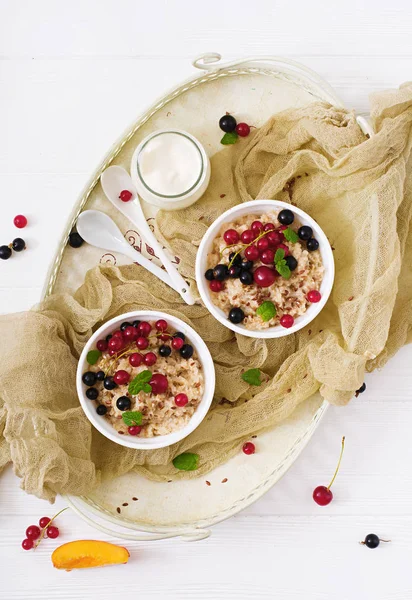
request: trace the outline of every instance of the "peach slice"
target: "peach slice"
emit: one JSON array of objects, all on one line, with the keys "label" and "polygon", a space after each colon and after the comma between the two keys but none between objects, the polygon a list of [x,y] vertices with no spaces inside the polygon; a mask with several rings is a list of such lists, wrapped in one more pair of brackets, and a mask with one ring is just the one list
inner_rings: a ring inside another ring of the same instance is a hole
[{"label": "peach slice", "polygon": [[122,564],[127,563],[130,555],[126,548],[112,544],[108,542],[95,540],[79,540],[64,544],[55,549],[52,555],[52,563],[55,568],[68,570],[103,566],[115,564]]}]

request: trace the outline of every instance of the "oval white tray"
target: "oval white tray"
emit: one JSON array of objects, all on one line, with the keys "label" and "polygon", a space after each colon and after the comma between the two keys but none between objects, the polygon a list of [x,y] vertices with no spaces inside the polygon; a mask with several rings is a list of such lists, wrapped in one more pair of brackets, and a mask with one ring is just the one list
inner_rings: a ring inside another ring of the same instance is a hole
[{"label": "oval white tray", "polygon": [[[84,208],[95,208],[105,211],[115,220],[131,244],[155,262],[156,257],[152,249],[143,243],[137,231],[104,197],[99,182],[100,173],[111,164],[119,164],[129,170],[133,150],[144,137],[155,130],[172,127],[186,130],[201,140],[210,156],[221,148],[217,120],[226,111],[235,113],[238,118],[259,127],[275,112],[321,100],[342,106],[333,89],[316,74],[295,62],[273,57],[258,57],[221,64],[219,54],[207,54],[192,63],[204,72],[174,89],[147,109],[113,147],[92,176],[74,209],[47,278],[44,295],[61,291],[73,291],[82,283],[86,271],[98,263],[123,264],[128,260],[85,245],[78,251],[67,247],[65,241],[79,214]],[[262,496],[289,468],[313,434],[327,408],[327,404],[316,394],[296,410],[292,416],[273,429],[260,433],[255,440],[258,450],[253,456],[237,455],[204,477],[192,480],[163,483],[153,482],[133,473],[103,483],[86,497],[68,498],[68,502],[78,514],[99,529],[125,539],[157,539],[178,536],[188,540],[202,539],[210,534],[208,527],[235,514]],[[369,135],[373,133],[366,119],[358,117],[359,126]],[[149,223],[154,217],[154,207],[142,204]],[[78,253],[73,266],[73,252]],[[178,265],[179,257],[172,257]]]}]

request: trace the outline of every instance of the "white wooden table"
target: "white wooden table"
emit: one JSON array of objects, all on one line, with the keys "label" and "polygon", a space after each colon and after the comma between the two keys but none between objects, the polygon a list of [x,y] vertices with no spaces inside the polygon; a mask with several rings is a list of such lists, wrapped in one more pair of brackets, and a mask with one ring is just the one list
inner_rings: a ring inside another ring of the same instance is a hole
[{"label": "white wooden table", "polygon": [[[348,0],[344,3],[315,1],[287,3],[276,0],[212,0],[202,3],[191,0],[139,2],[135,0],[71,0],[67,2],[48,0],[0,0],[0,244],[8,243],[18,234],[11,222],[16,213],[27,214],[31,225],[21,232],[30,249],[0,265],[0,311],[26,310],[39,299],[47,268],[73,204],[85,181],[109,146],[147,104],[191,73],[190,59],[206,51],[218,51],[228,58],[258,54],[282,55],[304,62],[330,81],[345,102],[359,112],[368,112],[368,94],[412,78],[412,13],[409,0]],[[52,508],[45,502],[23,494],[10,468],[0,478],[0,596],[3,600],[97,598],[104,600],[120,595],[141,598],[329,600],[406,600],[412,597],[410,554],[412,549],[411,462],[412,391],[411,348],[404,348],[383,371],[367,377],[368,391],[343,409],[331,408],[314,438],[286,476],[264,498],[238,516],[215,527],[210,539],[192,544],[179,541],[128,544],[132,556],[130,565],[68,574],[52,569],[49,552],[61,541],[102,536],[68,512],[60,521],[62,537],[45,542],[36,553],[22,551],[20,545],[26,526],[64,506],[61,500]],[[342,434],[348,439],[341,472],[334,486],[335,499],[329,507],[320,508],[310,499],[314,486],[327,483],[334,470]],[[373,551],[357,544],[370,531],[393,540]]]}]

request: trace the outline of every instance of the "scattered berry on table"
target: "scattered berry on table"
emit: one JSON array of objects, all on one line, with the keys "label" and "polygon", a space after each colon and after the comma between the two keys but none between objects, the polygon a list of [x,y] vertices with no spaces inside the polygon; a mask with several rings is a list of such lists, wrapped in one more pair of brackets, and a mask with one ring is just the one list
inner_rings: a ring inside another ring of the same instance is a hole
[{"label": "scattered berry on table", "polygon": [[285,226],[291,225],[294,221],[294,214],[291,210],[287,209],[284,209],[278,213],[278,221],[283,225],[287,225]]},{"label": "scattered berry on table", "polygon": [[107,408],[105,405],[101,404],[97,406],[96,411],[98,415],[103,416],[107,413]]},{"label": "scattered berry on table", "polygon": [[250,285],[253,283],[254,279],[252,272],[248,270],[242,269],[239,278],[242,284],[245,285]]},{"label": "scattered berry on table", "polygon": [[129,357],[129,362],[131,366],[136,367],[140,366],[141,365],[143,361],[143,357],[141,354],[137,353],[132,353]]},{"label": "scattered berry on table", "polygon": [[104,352],[107,350],[108,346],[108,342],[105,340],[98,340],[97,344],[96,342],[96,347],[98,351]]},{"label": "scattered berry on table", "polygon": [[355,392],[355,396],[358,397],[358,395],[364,393],[366,389],[366,383],[364,382],[360,388]]},{"label": "scattered berry on table", "polygon": [[298,230],[298,235],[301,240],[305,241],[309,240],[312,236],[313,235],[313,231],[311,227],[309,226],[301,226]]},{"label": "scattered berry on table", "polygon": [[254,282],[260,287],[268,287],[273,284],[276,278],[276,274],[274,270],[266,266],[260,266],[255,270],[253,274]]},{"label": "scattered berry on table", "polygon": [[26,247],[25,241],[21,238],[15,238],[12,243],[12,248],[15,252],[19,252],[23,251]]},{"label": "scattered berry on table", "polygon": [[9,259],[11,257],[12,251],[10,247],[6,245],[2,245],[1,247],[0,245],[0,259],[5,260]]},{"label": "scattered berry on table", "polygon": [[229,263],[230,263],[235,266],[241,265],[242,261],[242,258],[239,253],[233,252],[229,254]]},{"label": "scattered berry on table", "polygon": [[314,251],[318,250],[319,246],[319,242],[314,238],[310,238],[307,242],[306,247],[307,245],[307,250],[311,252]]},{"label": "scattered berry on table", "polygon": [[[180,350],[183,346],[184,345],[184,341],[182,338],[178,337],[174,337],[172,340],[171,344],[172,348],[176,350]],[[160,349],[159,350],[160,352]]]},{"label": "scattered berry on table", "polygon": [[131,399],[126,396],[120,396],[116,401],[116,405],[119,410],[121,411],[125,411],[130,409],[131,405]]},{"label": "scattered berry on table", "polygon": [[[156,363],[157,359],[157,355],[156,354],[152,352],[149,352],[144,355],[144,364],[147,366],[152,366]],[[169,351],[169,355],[171,353],[171,349],[170,348],[166,346],[170,352]],[[160,351],[159,349],[159,353],[160,355]]]},{"label": "scattered berry on table", "polygon": [[114,381],[113,377],[109,376],[107,376],[104,380],[103,384],[105,389],[110,390],[112,390],[116,388],[117,386],[116,382]]},{"label": "scattered berry on table", "polygon": [[57,538],[59,536],[60,532],[58,528],[56,526],[50,525],[47,529],[46,531],[47,535],[48,538],[53,539]]},{"label": "scattered berry on table", "polygon": [[331,502],[333,498],[333,494],[330,489],[336,477],[339,470],[343,454],[345,441],[345,437],[342,437],[341,450],[337,466],[334,474],[331,481],[328,486],[318,486],[314,489],[313,494],[313,499],[318,505],[323,506],[327,505]]},{"label": "scattered berry on table", "polygon": [[28,222],[26,217],[23,215],[17,215],[14,219],[14,225],[18,228],[22,228],[26,227],[27,223]]},{"label": "scattered berry on table", "polygon": [[68,242],[71,247],[74,248],[78,248],[83,245],[84,240],[83,240],[78,232],[74,232],[70,233]]},{"label": "scattered berry on table", "polygon": [[389,540],[384,540],[380,538],[375,534],[371,533],[371,534],[366,535],[364,541],[360,542],[361,544],[366,546],[371,549],[377,548],[379,546],[380,542],[384,542],[386,543],[391,541]]},{"label": "scattered berry on table", "polygon": [[219,264],[214,267],[213,272],[215,280],[220,281],[227,279],[228,275],[228,269],[227,265],[221,264]]},{"label": "scattered berry on table", "polygon": [[128,430],[129,435],[135,436],[139,434],[141,431],[142,427],[140,426],[130,426],[129,425]]},{"label": "scattered berry on table", "polygon": [[250,455],[255,453],[255,445],[251,442],[245,442],[242,448],[243,452],[247,455]]},{"label": "scattered berry on table", "polygon": [[287,314],[284,314],[280,319],[280,325],[285,328],[290,328],[292,327],[294,323],[294,319],[291,315]]},{"label": "scattered berry on table", "polygon": [[156,320],[155,326],[156,330],[162,332],[166,331],[168,326],[167,320],[161,319],[157,321]]},{"label": "scattered berry on table", "polygon": [[240,237],[242,243],[247,244],[251,243],[255,238],[253,232],[249,229],[242,232]]},{"label": "scattered berry on table", "polygon": [[130,379],[130,374],[125,370],[120,370],[116,371],[113,377],[113,381],[118,385],[124,385],[128,383]]},{"label": "scattered berry on table", "polygon": [[211,281],[214,279],[213,269],[209,269],[205,272],[205,276],[206,280]]},{"label": "scattered berry on table", "polygon": [[223,116],[222,116],[219,121],[219,125],[220,129],[226,133],[228,133],[233,132],[236,128],[237,124],[236,120],[232,115],[228,114]]},{"label": "scattered berry on table", "polygon": [[35,540],[39,538],[41,533],[40,528],[36,525],[30,525],[26,530],[26,537],[31,540]]},{"label": "scattered berry on table", "polygon": [[180,393],[175,396],[175,402],[176,406],[181,407],[185,406],[188,402],[189,401],[187,395],[183,393]]},{"label": "scattered berry on table", "polygon": [[[163,345],[159,347],[159,355],[163,357],[167,357],[170,356],[171,352],[172,352],[171,347],[166,345]],[[183,340],[181,340],[182,344],[183,346]],[[177,337],[176,340],[178,339]]]},{"label": "scattered berry on table", "polygon": [[34,541],[31,539],[27,538],[22,541],[22,547],[24,550],[28,550],[32,549],[34,545]]},{"label": "scattered berry on table", "polygon": [[148,338],[140,336],[142,337],[138,337],[136,341],[136,346],[139,348],[137,349],[143,350],[147,348],[149,344]]},{"label": "scattered berry on table", "polygon": [[225,231],[223,235],[224,240],[228,246],[229,245],[230,245],[238,243],[240,238],[239,233],[234,229],[230,229],[226,231]]},{"label": "scattered berry on table", "polygon": [[224,287],[224,283],[222,281],[214,280],[209,282],[209,287],[212,292],[218,292],[222,291]]},{"label": "scattered berry on table", "polygon": [[96,400],[99,394],[98,390],[94,387],[90,387],[86,390],[85,394],[88,399],[92,400]]},{"label": "scattered berry on table", "polygon": [[285,257],[286,263],[290,270],[290,271],[294,271],[297,267],[298,266],[298,262],[294,256],[290,255],[286,256]]},{"label": "scattered berry on table", "polygon": [[188,344],[184,344],[180,350],[180,353],[183,358],[188,359],[192,357],[194,350],[192,345]]},{"label": "scattered berry on table", "polygon": [[133,195],[129,190],[123,190],[120,192],[119,199],[120,199],[124,202],[126,202],[130,201]]},{"label": "scattered berry on table", "polygon": [[241,122],[242,123],[238,123],[236,127],[236,133],[241,137],[246,137],[249,135],[250,131],[250,127],[248,124]]},{"label": "scattered berry on table", "polygon": [[105,375],[104,371],[101,370],[96,373],[96,379],[99,381],[103,381],[105,379]]},{"label": "scattered berry on table", "polygon": [[51,519],[48,517],[42,517],[41,519],[40,517],[39,524],[40,528],[45,528],[47,526]]},{"label": "scattered berry on table", "polygon": [[140,323],[138,327],[138,331],[141,336],[146,337],[148,336],[152,328],[150,324],[148,322],[144,321]]},{"label": "scattered berry on table", "polygon": [[120,331],[123,332],[127,329],[126,328],[130,327],[133,325],[129,322],[123,322],[120,326]]},{"label": "scattered berry on table", "polygon": [[86,371],[88,372],[83,373],[82,378],[83,383],[87,386],[91,387],[92,386],[96,383],[96,375],[95,373],[91,371]]},{"label": "scattered berry on table", "polygon": [[245,249],[244,254],[247,259],[253,261],[257,260],[259,257],[259,251],[256,245],[252,244]]},{"label": "scattered berry on table", "polygon": [[311,303],[318,303],[321,299],[321,295],[319,291],[317,290],[310,290],[307,295],[307,300]]},{"label": "scattered berry on table", "polygon": [[229,321],[235,324],[239,324],[240,323],[244,320],[245,316],[243,310],[240,308],[235,307],[230,310],[228,315]]},{"label": "scattered berry on table", "polygon": [[168,387],[168,381],[166,376],[162,374],[158,373],[154,373],[156,374],[153,374],[151,379],[149,383],[152,388],[152,393],[155,394],[160,394],[165,393]]},{"label": "scattered berry on table", "polygon": [[233,279],[239,277],[242,270],[240,266],[238,265],[234,265],[229,268],[229,277]]}]

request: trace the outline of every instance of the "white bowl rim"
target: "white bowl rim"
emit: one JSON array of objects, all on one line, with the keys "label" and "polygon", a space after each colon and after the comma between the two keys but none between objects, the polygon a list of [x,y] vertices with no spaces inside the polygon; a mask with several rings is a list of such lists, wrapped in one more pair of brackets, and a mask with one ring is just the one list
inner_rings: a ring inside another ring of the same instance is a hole
[{"label": "white bowl rim", "polygon": [[[208,348],[202,338],[190,325],[178,318],[163,311],[149,310],[140,310],[124,313],[109,320],[94,332],[86,344],[79,358],[76,376],[76,386],[79,399],[84,412],[91,423],[102,435],[116,443],[129,448],[145,450],[157,449],[169,446],[184,439],[198,427],[208,412],[213,399],[215,387],[215,370],[213,361]],[[94,348],[95,342],[115,329],[117,324],[132,319],[140,319],[145,320],[152,320],[165,319],[178,331],[185,333],[195,348],[203,369],[205,388],[201,401],[190,421],[185,427],[169,434],[150,438],[142,438],[122,435],[116,432],[107,419],[96,414],[94,401],[88,400],[84,393],[87,388],[82,381],[82,376],[85,371],[87,353]]]},{"label": "white bowl rim", "polygon": [[[309,324],[321,311],[325,305],[331,293],[333,286],[335,271],[333,252],[328,239],[322,229],[312,217],[298,207],[276,199],[263,199],[240,203],[227,210],[211,224],[202,239],[197,252],[196,259],[195,273],[197,286],[201,297],[209,312],[223,325],[237,333],[248,337],[270,339],[282,337],[293,334]],[[312,304],[305,313],[296,319],[294,324],[291,328],[287,329],[279,325],[263,330],[250,330],[241,325],[231,323],[223,312],[209,298],[209,293],[204,276],[207,254],[212,242],[225,222],[229,222],[237,218],[239,212],[249,214],[267,212],[278,208],[292,210],[299,218],[302,223],[311,226],[319,243],[319,248],[325,269],[325,273],[321,285],[322,298],[319,303]]]}]

